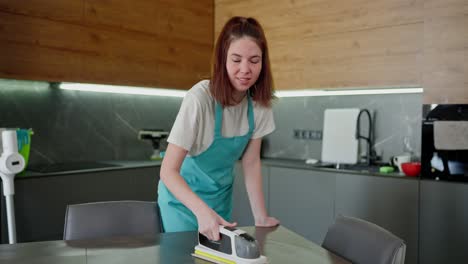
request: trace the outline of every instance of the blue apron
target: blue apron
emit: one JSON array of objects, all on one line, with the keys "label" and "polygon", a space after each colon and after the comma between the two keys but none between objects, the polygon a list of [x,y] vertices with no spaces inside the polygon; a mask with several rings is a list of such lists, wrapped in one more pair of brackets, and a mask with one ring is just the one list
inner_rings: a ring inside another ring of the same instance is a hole
[{"label": "blue apron", "polygon": [[[191,157],[187,156],[184,160],[181,167],[180,173],[190,187],[192,191],[198,195],[206,204],[227,221],[231,221],[232,203],[232,192],[234,177],[233,172],[235,163],[241,156],[251,137],[254,130],[254,118],[252,100],[248,94],[248,117],[249,129],[248,133],[242,136],[228,137],[223,137],[221,133],[223,109],[217,102],[215,108],[215,117],[214,138],[212,144],[203,152],[196,156]],[[165,232],[189,231],[198,230],[198,225],[196,217],[192,212],[173,196],[162,181],[159,181],[158,192],[158,203]]]}]

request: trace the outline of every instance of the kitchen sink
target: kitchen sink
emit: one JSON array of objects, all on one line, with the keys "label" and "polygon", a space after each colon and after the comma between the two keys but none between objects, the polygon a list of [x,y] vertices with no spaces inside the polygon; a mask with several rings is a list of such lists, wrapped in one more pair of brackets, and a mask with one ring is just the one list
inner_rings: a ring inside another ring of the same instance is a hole
[{"label": "kitchen sink", "polygon": [[[374,170],[374,169],[378,171],[379,167],[377,166],[370,166],[366,164],[340,164],[338,170],[344,170],[363,171],[367,171]],[[309,166],[319,168],[329,168],[336,169],[336,164],[324,162],[318,162],[313,164],[309,164]]]},{"label": "kitchen sink", "polygon": [[337,170],[347,170],[356,171],[375,172],[379,172],[380,167],[375,165],[359,164],[342,164],[344,165],[340,165],[340,168]]}]

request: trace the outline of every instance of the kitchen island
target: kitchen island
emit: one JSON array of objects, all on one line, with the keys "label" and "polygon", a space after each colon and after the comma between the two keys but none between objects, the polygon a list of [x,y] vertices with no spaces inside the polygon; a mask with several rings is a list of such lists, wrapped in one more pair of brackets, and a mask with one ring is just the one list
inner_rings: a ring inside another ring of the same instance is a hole
[{"label": "kitchen island", "polygon": [[[38,242],[12,245],[0,245],[0,262],[15,264],[23,263],[74,264],[88,264],[97,263],[101,264],[112,263],[147,263],[158,264],[211,263],[206,261],[192,257],[194,247],[197,243],[197,232],[175,232],[141,236],[137,237],[119,237],[103,239],[89,240],[59,241]],[[245,227],[241,228],[254,236],[259,243],[261,253],[267,257],[269,263],[296,263],[351,264],[348,261],[305,239],[299,235],[283,227],[279,226],[274,228],[263,228]]]}]

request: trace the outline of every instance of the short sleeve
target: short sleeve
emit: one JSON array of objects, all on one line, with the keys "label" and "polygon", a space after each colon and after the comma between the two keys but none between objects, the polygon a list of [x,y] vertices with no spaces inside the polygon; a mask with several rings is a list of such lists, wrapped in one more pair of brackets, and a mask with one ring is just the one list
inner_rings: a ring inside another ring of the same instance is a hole
[{"label": "short sleeve", "polygon": [[272,108],[268,107],[262,107],[260,106],[255,108],[255,129],[253,134],[252,139],[260,138],[265,136],[271,133],[275,130],[275,125],[273,113]]},{"label": "short sleeve", "polygon": [[193,93],[188,92],[184,98],[170,133],[167,141],[180,147],[188,151],[191,150],[197,137],[200,116],[201,106],[200,102],[196,98]]}]

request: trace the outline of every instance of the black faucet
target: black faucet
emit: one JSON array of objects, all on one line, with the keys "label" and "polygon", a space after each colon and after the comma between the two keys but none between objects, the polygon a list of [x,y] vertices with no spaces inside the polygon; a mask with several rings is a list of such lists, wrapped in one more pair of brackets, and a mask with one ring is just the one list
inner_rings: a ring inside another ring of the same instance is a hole
[{"label": "black faucet", "polygon": [[[366,162],[368,166],[372,165],[372,156],[373,138],[372,129],[373,131],[373,124],[370,112],[366,109],[362,109],[359,113],[357,119],[356,138],[357,140],[364,139],[367,143],[367,149]],[[369,123],[368,135],[366,137],[360,134],[360,121],[361,115],[362,113],[366,113],[368,117]]]}]

